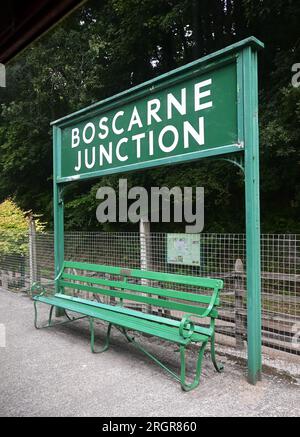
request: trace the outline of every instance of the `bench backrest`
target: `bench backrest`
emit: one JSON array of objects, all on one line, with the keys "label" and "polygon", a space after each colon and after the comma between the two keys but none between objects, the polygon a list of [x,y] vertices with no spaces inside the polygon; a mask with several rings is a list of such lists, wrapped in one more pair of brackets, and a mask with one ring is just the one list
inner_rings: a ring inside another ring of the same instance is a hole
[{"label": "bench backrest", "polygon": [[[79,262],[64,261],[63,269],[58,279],[58,285],[62,292],[65,288],[79,290],[93,293],[97,293],[119,299],[121,303],[124,301],[129,301],[171,310],[200,315],[207,314],[208,308],[210,317],[217,317],[218,314],[215,307],[219,305],[219,292],[223,287],[223,281],[219,279],[204,278],[200,277],[141,270]],[[184,287],[186,291],[175,289],[180,287]]]}]

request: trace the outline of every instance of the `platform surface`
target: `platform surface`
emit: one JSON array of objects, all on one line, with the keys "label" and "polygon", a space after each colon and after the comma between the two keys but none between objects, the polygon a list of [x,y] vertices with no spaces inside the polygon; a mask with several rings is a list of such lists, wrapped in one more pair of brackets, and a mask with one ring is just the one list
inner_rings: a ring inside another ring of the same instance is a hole
[{"label": "platform surface", "polygon": [[[264,374],[261,382],[254,386],[248,384],[244,376],[246,367],[223,356],[219,357],[225,366],[224,374],[216,374],[209,357],[204,358],[202,380],[198,388],[188,393],[182,392],[178,383],[172,379],[161,369],[134,348],[115,330],[112,335],[111,348],[103,354],[94,355],[90,352],[88,322],[83,320],[49,329],[36,330],[33,325],[33,302],[24,294],[14,294],[0,289],[0,328],[6,330],[6,346],[0,348],[0,416],[166,416],[296,416],[300,416],[299,385],[280,375]],[[144,345],[175,369],[179,370],[179,354],[174,352],[174,346],[163,341],[141,338]],[[105,331],[103,325],[97,325],[97,343],[103,342]],[[188,364],[188,376],[194,367],[195,355],[192,350]],[[47,305],[39,315],[47,321]]]}]

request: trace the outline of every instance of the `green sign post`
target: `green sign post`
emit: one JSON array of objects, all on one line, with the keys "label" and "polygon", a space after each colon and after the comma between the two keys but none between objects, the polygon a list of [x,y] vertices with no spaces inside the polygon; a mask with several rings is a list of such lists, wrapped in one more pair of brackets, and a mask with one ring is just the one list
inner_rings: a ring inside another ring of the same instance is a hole
[{"label": "green sign post", "polygon": [[60,273],[64,257],[63,187],[68,182],[163,165],[177,164],[207,157],[221,157],[239,166],[245,173],[246,236],[247,246],[248,378],[254,385],[261,375],[261,314],[260,291],[260,239],[258,107],[257,74],[257,50],[264,45],[253,36],[242,41],[110,98],[90,106],[53,122],[54,170],[55,272]]}]

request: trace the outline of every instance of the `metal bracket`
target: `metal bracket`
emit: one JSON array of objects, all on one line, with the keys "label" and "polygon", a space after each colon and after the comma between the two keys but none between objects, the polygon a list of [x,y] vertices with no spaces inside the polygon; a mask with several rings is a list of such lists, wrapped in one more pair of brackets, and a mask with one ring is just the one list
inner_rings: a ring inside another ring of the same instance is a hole
[{"label": "metal bracket", "polygon": [[237,166],[245,175],[245,167],[244,158],[244,154],[239,154],[236,156],[235,154],[234,156],[230,155],[226,157],[218,158],[219,160],[223,160],[229,162],[234,165]]}]

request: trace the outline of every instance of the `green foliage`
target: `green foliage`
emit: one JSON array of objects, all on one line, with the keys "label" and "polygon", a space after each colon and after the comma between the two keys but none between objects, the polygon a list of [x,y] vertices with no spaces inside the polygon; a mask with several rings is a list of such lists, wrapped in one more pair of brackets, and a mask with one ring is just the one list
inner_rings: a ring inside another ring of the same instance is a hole
[{"label": "green foliage", "polygon": [[[0,204],[0,256],[18,254],[25,254],[28,247],[28,221],[25,214],[10,198]],[[37,231],[43,231],[45,227],[37,218],[36,223],[36,227]]]},{"label": "green foliage", "polygon": [[[248,0],[107,0],[93,0],[87,2],[74,14],[18,56],[7,68],[7,88],[0,91],[0,201],[12,195],[22,209],[36,211],[43,214],[50,224],[52,219],[52,142],[49,122],[59,117],[98,101],[250,35],[254,35],[266,43],[266,49],[259,54],[262,226],[263,232],[300,232],[300,180],[299,176],[300,148],[300,90],[291,86],[291,66],[300,60],[299,24],[300,18],[300,3],[296,0],[263,0],[259,2]],[[206,161],[128,175],[130,185],[205,186],[205,231],[243,231],[244,215],[243,181],[240,173],[227,163]],[[72,185],[66,191],[66,229],[102,229],[95,217],[97,203],[94,195],[99,184],[117,185],[118,176],[110,176],[101,180]],[[182,230],[174,223],[172,229]],[[158,230],[169,230],[160,226]]]}]

